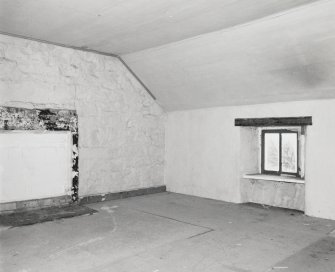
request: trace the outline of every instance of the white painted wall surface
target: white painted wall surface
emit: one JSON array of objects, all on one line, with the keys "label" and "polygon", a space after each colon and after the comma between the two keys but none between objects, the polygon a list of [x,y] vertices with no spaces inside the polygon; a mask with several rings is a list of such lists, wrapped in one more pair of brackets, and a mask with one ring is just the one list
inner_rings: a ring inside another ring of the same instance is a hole
[{"label": "white painted wall surface", "polygon": [[305,177],[306,187],[305,211],[307,215],[325,218],[335,219],[335,178],[334,174],[335,158],[335,99],[298,102],[292,102],[230,107],[213,108],[185,111],[169,112],[166,128],[166,157],[165,180],[168,191],[187,194],[234,202],[241,202],[240,180],[243,173],[239,158],[240,154],[240,136],[241,128],[234,126],[234,118],[248,118],[302,116],[313,116],[313,125],[307,127],[306,150],[306,173]]},{"label": "white painted wall surface", "polygon": [[72,179],[71,175],[72,167],[72,161],[71,157],[72,151],[72,140],[70,132],[42,132],[13,131],[9,132],[0,132],[0,203],[60,196],[71,194],[71,187]]},{"label": "white painted wall surface", "polygon": [[163,185],[164,151],[164,113],[161,107],[151,98],[140,84],[118,59],[101,55],[0,35],[0,105],[33,108],[75,109],[78,114],[79,142],[79,196],[112,192],[116,192]]}]

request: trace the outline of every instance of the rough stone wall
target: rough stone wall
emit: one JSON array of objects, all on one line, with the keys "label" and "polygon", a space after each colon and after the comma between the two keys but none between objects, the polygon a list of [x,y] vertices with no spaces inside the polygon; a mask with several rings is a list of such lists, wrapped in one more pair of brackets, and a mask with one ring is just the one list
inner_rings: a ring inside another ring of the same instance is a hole
[{"label": "rough stone wall", "polygon": [[305,209],[305,184],[297,183],[289,183],[276,181],[264,180],[256,180],[244,179],[241,184],[242,201],[262,204],[272,206],[292,209],[304,211]]},{"label": "rough stone wall", "polygon": [[146,92],[143,88],[118,59],[111,57],[45,44],[27,40],[0,35],[0,106],[9,106],[31,108],[76,109],[78,116],[79,138],[79,196],[120,191],[153,186],[163,185],[164,151],[164,125],[165,115],[162,109]]}]

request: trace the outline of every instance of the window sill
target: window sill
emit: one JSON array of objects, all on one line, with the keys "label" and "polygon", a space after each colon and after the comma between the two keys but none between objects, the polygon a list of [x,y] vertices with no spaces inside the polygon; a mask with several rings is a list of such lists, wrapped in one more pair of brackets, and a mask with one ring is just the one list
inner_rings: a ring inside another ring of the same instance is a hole
[{"label": "window sill", "polygon": [[267,175],[263,174],[246,174],[242,177],[246,179],[265,180],[274,181],[292,183],[296,183],[303,184],[305,183],[304,179],[296,177],[284,176]]}]

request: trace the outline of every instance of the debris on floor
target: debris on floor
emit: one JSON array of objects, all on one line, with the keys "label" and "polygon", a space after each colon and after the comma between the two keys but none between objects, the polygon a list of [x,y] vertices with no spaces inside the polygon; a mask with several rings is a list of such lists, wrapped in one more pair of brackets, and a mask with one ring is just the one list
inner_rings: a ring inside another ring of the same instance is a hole
[{"label": "debris on floor", "polygon": [[0,214],[0,226],[17,227],[36,224],[49,221],[53,221],[59,219],[68,218],[83,215],[90,215],[96,213],[97,211],[93,209],[84,206],[76,205],[70,205],[66,206],[54,207],[50,207],[39,209],[26,211],[22,211],[10,213]]}]

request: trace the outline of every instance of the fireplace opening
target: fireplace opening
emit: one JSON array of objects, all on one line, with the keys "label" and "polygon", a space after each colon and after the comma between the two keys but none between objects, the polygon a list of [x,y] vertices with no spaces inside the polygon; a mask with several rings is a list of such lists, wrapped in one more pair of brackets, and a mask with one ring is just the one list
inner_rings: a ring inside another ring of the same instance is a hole
[{"label": "fireplace opening", "polygon": [[1,187],[0,194],[0,202],[3,203],[36,199],[59,197],[64,196],[71,200],[72,174],[72,139],[70,131],[26,131],[15,130],[11,131],[2,131],[0,134],[0,183]]},{"label": "fireplace opening", "polygon": [[79,161],[78,134],[78,118],[75,110],[50,109],[28,109],[12,107],[0,107],[0,125],[1,149],[0,188],[2,193],[0,195],[0,205],[1,211],[28,207],[28,208],[57,205],[78,201],[79,172],[78,165]]}]

